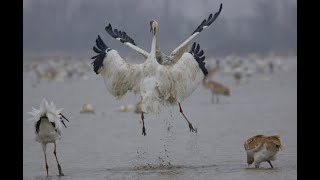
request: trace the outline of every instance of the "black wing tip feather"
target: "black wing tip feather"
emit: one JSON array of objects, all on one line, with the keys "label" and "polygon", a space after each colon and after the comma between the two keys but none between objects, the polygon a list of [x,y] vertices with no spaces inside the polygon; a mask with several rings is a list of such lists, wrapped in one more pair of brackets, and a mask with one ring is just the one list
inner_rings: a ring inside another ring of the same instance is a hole
[{"label": "black wing tip feather", "polygon": [[121,38],[120,41],[120,42],[124,43],[127,42],[132,44],[136,46],[136,45],[133,39],[127,35],[128,34],[123,31],[118,31],[118,29],[116,29],[112,30],[112,27],[110,23],[109,24],[109,25],[105,27],[105,29],[109,35],[110,35],[114,38],[116,39],[117,38]]},{"label": "black wing tip feather", "polygon": [[92,63],[94,70],[95,73],[98,74],[99,74],[99,70],[101,66],[102,68],[103,62],[103,61],[107,53],[105,52],[112,50],[107,46],[105,44],[99,35],[98,34],[98,38],[96,40],[96,46],[93,47],[94,53],[95,51],[98,55],[93,56],[91,59],[95,59]]},{"label": "black wing tip feather", "polygon": [[67,127],[65,123],[64,124],[64,119],[68,121],[69,123],[69,120],[61,113],[60,112],[61,117],[60,118],[61,121],[65,127],[66,129]]},{"label": "black wing tip feather", "polygon": [[196,29],[192,34],[193,35],[195,33],[200,32],[202,31],[204,26],[208,26],[212,24],[219,15],[222,9],[222,5],[223,6],[221,2],[220,6],[219,11],[215,13],[213,17],[212,16],[212,12],[209,16],[207,20],[206,19],[202,21],[202,22]]},{"label": "black wing tip feather", "polygon": [[191,49],[189,53],[193,56],[198,63],[200,68],[205,76],[208,74],[208,70],[206,69],[204,59],[205,61],[205,56],[203,56],[204,52],[202,49],[200,52],[200,44],[198,44],[195,42],[194,42]]}]

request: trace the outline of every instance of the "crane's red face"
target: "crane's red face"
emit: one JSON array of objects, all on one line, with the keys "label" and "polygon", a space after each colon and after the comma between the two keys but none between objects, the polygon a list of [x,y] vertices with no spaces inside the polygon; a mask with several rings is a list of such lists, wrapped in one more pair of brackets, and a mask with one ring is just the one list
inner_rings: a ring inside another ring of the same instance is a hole
[{"label": "crane's red face", "polygon": [[156,33],[158,23],[154,20],[151,20],[150,23],[150,32],[154,33],[152,34],[155,35]]}]

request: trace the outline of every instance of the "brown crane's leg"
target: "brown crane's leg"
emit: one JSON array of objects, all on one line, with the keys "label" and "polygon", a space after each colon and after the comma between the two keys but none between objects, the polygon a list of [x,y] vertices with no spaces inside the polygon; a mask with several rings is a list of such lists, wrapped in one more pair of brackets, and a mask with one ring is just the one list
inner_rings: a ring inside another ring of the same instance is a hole
[{"label": "brown crane's leg", "polygon": [[273,164],[272,166],[271,161],[266,161],[270,164],[271,168],[273,168]]},{"label": "brown crane's leg", "polygon": [[197,134],[197,129],[194,129],[192,125],[189,121],[184,114],[182,109],[180,103],[178,103],[179,105],[180,111],[188,123],[190,131],[191,132],[196,132]]},{"label": "brown crane's leg", "polygon": [[142,111],[141,116],[142,121],[143,125],[142,130],[142,135],[146,136],[146,132],[144,122],[144,116]]}]

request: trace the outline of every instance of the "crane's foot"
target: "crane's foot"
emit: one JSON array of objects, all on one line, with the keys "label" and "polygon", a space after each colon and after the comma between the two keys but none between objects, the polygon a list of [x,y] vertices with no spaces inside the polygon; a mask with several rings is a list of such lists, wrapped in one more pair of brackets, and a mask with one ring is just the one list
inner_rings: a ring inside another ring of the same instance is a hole
[{"label": "crane's foot", "polygon": [[190,132],[194,132],[197,133],[197,128],[194,129],[191,123],[189,123],[189,126]]},{"label": "crane's foot", "polygon": [[64,173],[63,175],[61,167],[58,163],[59,176],[64,176]]},{"label": "crane's foot", "polygon": [[146,136],[146,131],[144,126],[143,125],[142,131],[142,135]]},{"label": "crane's foot", "polygon": [[48,172],[48,165],[46,165],[46,167],[47,177],[49,177]]}]

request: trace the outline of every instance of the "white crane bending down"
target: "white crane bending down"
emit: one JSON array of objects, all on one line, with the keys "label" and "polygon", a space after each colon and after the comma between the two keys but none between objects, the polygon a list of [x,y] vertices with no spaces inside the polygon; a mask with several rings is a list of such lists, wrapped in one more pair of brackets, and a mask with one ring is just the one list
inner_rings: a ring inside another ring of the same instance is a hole
[{"label": "white crane bending down", "polygon": [[156,59],[156,33],[158,29],[158,23],[153,20],[150,23],[152,34],[152,42],[151,51],[144,63],[140,64],[129,64],[122,59],[119,55],[118,52],[107,47],[99,36],[96,40],[96,45],[98,46],[92,49],[99,54],[91,58],[96,60],[93,62],[94,70],[97,74],[101,74],[106,84],[108,91],[114,96],[119,98],[126,94],[127,91],[132,91],[136,94],[140,94],[142,99],[141,104],[142,111],[141,118],[143,123],[142,134],[146,135],[144,123],[144,113],[153,112],[160,112],[160,105],[167,104],[173,105],[174,104],[179,103],[180,111],[188,122],[190,131],[196,131],[183,113],[180,103],[186,98],[189,97],[201,82],[204,76],[208,73],[205,67],[203,51],[200,51],[200,46],[194,43],[190,52],[185,52],[177,62],[170,66],[164,66],[159,64]]},{"label": "white crane bending down", "polygon": [[46,147],[48,143],[53,143],[54,145],[54,153],[57,163],[60,177],[61,176],[63,176],[62,170],[57,158],[56,151],[56,146],[57,142],[61,139],[61,135],[62,127],[61,123],[66,127],[64,120],[70,121],[67,118],[61,114],[62,109],[57,109],[55,105],[54,105],[52,101],[49,105],[45,98],[43,99],[40,105],[40,109],[36,109],[32,107],[32,112],[28,112],[34,117],[32,118],[35,122],[35,127],[34,125],[36,136],[35,140],[40,143],[42,144],[42,149],[44,153],[47,175],[48,177],[48,168],[46,152]]},{"label": "white crane bending down", "polygon": [[[159,64],[166,65],[171,65],[177,62],[181,57],[183,53],[187,52],[188,46],[193,39],[204,29],[206,28],[214,22],[219,15],[222,9],[222,4],[220,4],[220,6],[219,11],[214,14],[214,16],[210,14],[207,20],[205,18],[202,22],[193,32],[190,37],[189,37],[175,49],[172,51],[170,55],[166,55],[165,53],[161,52],[157,42],[156,44],[156,58]],[[149,53],[142,49],[137,46],[135,42],[132,38],[128,36],[126,32],[115,29],[113,30],[111,25],[109,22],[109,25],[105,27],[106,32],[114,38],[118,40],[122,43],[126,45],[136,51],[140,54],[146,59],[149,57]]]}]

